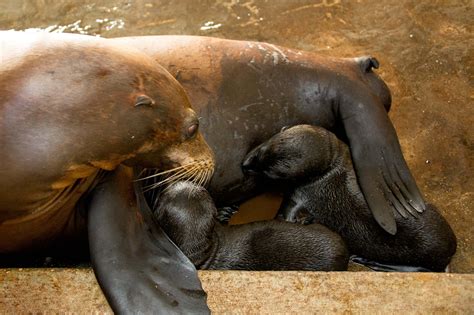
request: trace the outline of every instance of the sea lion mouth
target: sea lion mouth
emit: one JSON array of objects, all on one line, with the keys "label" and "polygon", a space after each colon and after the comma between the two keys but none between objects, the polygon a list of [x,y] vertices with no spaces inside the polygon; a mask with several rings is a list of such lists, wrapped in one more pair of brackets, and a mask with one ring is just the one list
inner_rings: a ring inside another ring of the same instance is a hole
[{"label": "sea lion mouth", "polygon": [[138,182],[140,187],[149,206],[154,211],[158,203],[159,197],[162,191],[166,190],[169,186],[179,181],[188,181],[203,187],[206,187],[209,183],[214,173],[214,161],[211,159],[200,159],[184,165],[165,170],[146,168],[142,169],[138,174],[135,182]]}]

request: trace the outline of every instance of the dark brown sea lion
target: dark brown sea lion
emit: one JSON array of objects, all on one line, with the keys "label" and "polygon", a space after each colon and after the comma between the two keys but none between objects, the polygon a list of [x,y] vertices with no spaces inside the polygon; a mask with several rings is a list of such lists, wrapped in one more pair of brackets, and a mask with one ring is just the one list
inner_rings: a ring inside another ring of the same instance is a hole
[{"label": "dark brown sea lion", "polygon": [[336,271],[347,270],[349,256],[346,246],[340,236],[320,224],[298,225],[287,222],[274,220],[255,222],[247,224],[230,226],[223,226],[216,221],[217,210],[211,197],[204,188],[190,182],[182,181],[169,185],[160,196],[158,205],[155,211],[155,215],[160,225],[165,232],[192,262],[199,269],[230,270],[297,270],[320,271]]},{"label": "dark brown sea lion", "polygon": [[197,112],[202,119],[204,136],[216,154],[216,172],[210,184],[209,191],[219,206],[237,203],[255,193],[255,183],[242,174],[240,164],[247,152],[258,143],[265,141],[284,126],[307,123],[324,127],[336,133],[349,143],[358,181],[375,219],[390,234],[396,234],[396,225],[392,209],[402,213],[413,211],[422,212],[425,206],[421,195],[403,157],[396,133],[386,113],[391,103],[390,93],[386,85],[371,69],[379,67],[377,60],[371,57],[349,58],[332,58],[264,43],[189,36],[146,36],[140,37],[117,38],[112,40],[138,49],[150,55],[171,72],[186,89]]},{"label": "dark brown sea lion", "polygon": [[82,224],[79,207],[89,211],[89,240],[93,265],[101,286],[113,309],[118,312],[195,311],[208,312],[205,295],[193,266],[156,226],[145,205],[140,204],[141,188],[134,190],[130,166],[150,167],[164,169],[180,166],[198,168],[199,179],[213,170],[213,156],[198,130],[198,117],[192,109],[184,89],[170,74],[147,55],[104,39],[77,35],[0,32],[0,148],[0,253],[4,255],[28,252],[35,253],[63,240],[69,234],[74,234]]},{"label": "dark brown sea lion", "polygon": [[401,271],[443,271],[456,251],[456,238],[450,226],[433,205],[428,204],[426,210],[420,214],[414,211],[402,217],[398,212],[394,213],[399,232],[395,235],[389,234],[379,227],[371,215],[357,182],[348,147],[333,134],[323,128],[306,125],[298,125],[282,131],[250,152],[242,164],[244,170],[264,175],[270,179],[285,183],[285,196],[279,212],[290,222],[313,220],[328,227],[341,235],[346,242],[350,252],[363,258],[358,260],[376,268]]}]

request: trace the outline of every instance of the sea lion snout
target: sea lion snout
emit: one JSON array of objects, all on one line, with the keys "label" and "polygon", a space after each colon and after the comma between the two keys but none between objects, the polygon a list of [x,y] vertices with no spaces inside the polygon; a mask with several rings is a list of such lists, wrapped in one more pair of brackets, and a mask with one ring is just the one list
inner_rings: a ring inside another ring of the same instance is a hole
[{"label": "sea lion snout", "polygon": [[267,146],[265,142],[248,153],[241,165],[242,170],[244,174],[253,175],[260,173],[262,170],[262,165],[261,160],[262,156],[264,156],[266,151],[268,150],[268,144]]}]

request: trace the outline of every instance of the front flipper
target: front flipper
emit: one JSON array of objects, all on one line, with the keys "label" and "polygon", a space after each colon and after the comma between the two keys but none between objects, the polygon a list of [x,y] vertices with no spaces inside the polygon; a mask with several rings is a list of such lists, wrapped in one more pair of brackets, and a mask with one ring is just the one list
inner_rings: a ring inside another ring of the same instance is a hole
[{"label": "front flipper", "polygon": [[314,222],[314,216],[308,212],[303,203],[299,202],[295,202],[291,197],[284,198],[280,207],[278,211],[279,216],[281,216],[284,221],[306,225],[310,224]]},{"label": "front flipper", "polygon": [[374,261],[368,260],[364,258],[356,256],[350,257],[350,261],[357,264],[365,266],[375,271],[390,272],[431,272],[433,271],[423,267],[410,266],[400,265],[395,265],[379,263]]},{"label": "front flipper", "polygon": [[170,314],[195,313],[210,314],[206,303],[206,295],[201,286],[195,267],[169,239],[154,220],[141,192],[135,193],[132,183],[132,170],[121,166],[102,184],[95,189],[91,198],[88,220],[89,239],[92,262],[97,279],[113,311],[120,314],[148,314],[157,313]]},{"label": "front flipper", "polygon": [[237,205],[230,205],[232,206],[222,207],[217,209],[217,213],[216,218],[220,223],[224,225],[228,225],[229,222],[233,215],[237,212],[238,212],[239,206]]},{"label": "front flipper", "polygon": [[414,215],[418,212],[422,212],[425,208],[424,201],[413,177],[404,159],[395,130],[383,106],[379,104],[373,95],[362,95],[363,88],[354,88],[354,94],[348,96],[339,108],[339,115],[343,122],[344,128],[350,144],[351,154],[359,183],[369,207],[375,219],[383,229],[392,235],[396,234],[397,229],[394,217],[393,210],[397,211],[405,218],[410,214]]}]

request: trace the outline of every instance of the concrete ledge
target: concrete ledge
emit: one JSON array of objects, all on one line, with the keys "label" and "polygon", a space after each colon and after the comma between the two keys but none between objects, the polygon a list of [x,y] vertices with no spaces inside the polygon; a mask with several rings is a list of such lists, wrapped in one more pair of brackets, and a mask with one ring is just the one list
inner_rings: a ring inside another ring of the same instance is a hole
[{"label": "concrete ledge", "polygon": [[[404,274],[396,273],[346,272],[319,273],[313,272],[248,272],[226,271],[201,271],[199,275],[208,294],[208,302],[213,313],[257,314],[348,313],[390,313],[401,312],[411,314],[437,313],[442,314],[466,314],[474,312],[474,274],[443,274],[421,273]],[[91,269],[0,269],[0,313],[112,313],[97,284]]]}]

